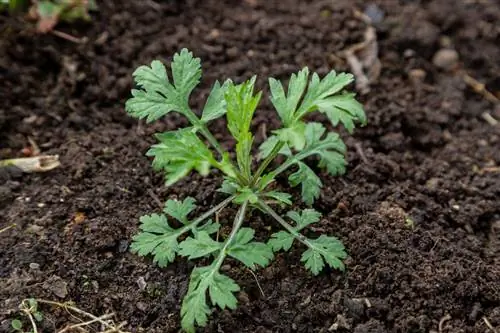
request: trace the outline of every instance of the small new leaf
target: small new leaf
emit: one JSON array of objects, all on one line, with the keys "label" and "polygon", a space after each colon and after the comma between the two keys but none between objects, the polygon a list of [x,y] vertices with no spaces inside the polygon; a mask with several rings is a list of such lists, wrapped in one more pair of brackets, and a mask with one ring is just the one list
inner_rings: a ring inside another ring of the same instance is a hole
[{"label": "small new leaf", "polygon": [[[301,213],[294,211],[289,211],[286,215],[290,218],[296,223],[295,227],[293,229],[298,232],[306,227],[311,224],[319,221],[322,214],[313,209],[304,209]],[[295,239],[295,237],[290,233],[286,231],[281,231],[271,235],[271,238],[268,243],[273,249],[274,252],[278,251],[282,249],[288,251],[291,247]]]},{"label": "small new leaf", "polygon": [[302,162],[298,162],[298,170],[294,173],[289,176],[290,185],[294,187],[301,184],[301,192],[302,200],[308,205],[312,205],[315,200],[319,197],[322,185],[322,182],[312,169]]},{"label": "small new leaf", "polygon": [[222,246],[222,244],[214,241],[206,231],[197,231],[195,237],[196,238],[189,237],[185,240],[179,245],[179,255],[183,256],[187,256],[189,260],[193,259],[207,256],[219,250]]},{"label": "small new leaf", "polygon": [[366,124],[366,117],[362,105],[354,99],[355,94],[351,93],[347,93],[345,94],[333,96],[322,100],[317,103],[318,110],[326,114],[334,126],[338,125],[339,122],[342,123],[349,133],[352,133],[355,126],[354,123],[356,121],[361,123],[362,125]]},{"label": "small new leaf", "polygon": [[255,76],[239,85],[229,84],[225,95],[225,99],[227,104],[227,114],[228,128],[233,137],[239,142],[243,139],[242,135],[249,133],[250,126],[254,111],[258,105],[261,97],[261,91],[255,95],[253,94],[256,77]]},{"label": "small new leaf", "polygon": [[156,263],[161,267],[165,267],[170,263],[174,261],[178,246],[177,238],[179,235],[174,229],[169,226],[167,219],[164,215],[153,214],[140,217],[140,226],[141,232],[134,237],[131,246],[131,251],[142,256],[153,254],[155,264]]},{"label": "small new leaf", "polygon": [[214,158],[212,153],[208,147],[204,144],[192,130],[188,128],[172,132],[167,132],[155,135],[161,143],[153,145],[146,155],[154,157],[153,166],[155,170],[164,170],[166,175],[166,185],[170,186],[189,174],[193,169],[205,176],[209,173],[211,166],[218,165]]},{"label": "small new leaf", "polygon": [[294,211],[288,211],[287,216],[293,220],[296,224],[295,230],[298,231],[302,230],[302,229],[311,224],[319,221],[321,217],[321,213],[313,209],[304,209],[301,213]]},{"label": "small new leaf", "polygon": [[320,237],[314,240],[308,239],[309,249],[304,252],[300,260],[305,263],[305,267],[311,271],[316,276],[325,267],[325,263],[332,268],[344,270],[344,263],[341,261],[347,257],[343,244],[336,237],[321,235]]},{"label": "small new leaf", "polygon": [[191,197],[187,197],[182,201],[169,199],[165,204],[164,212],[169,215],[181,222],[185,225],[189,223],[189,221],[187,217],[196,207],[195,203],[195,199]]},{"label": "small new leaf", "polygon": [[275,199],[277,202],[282,203],[286,205],[292,205],[291,197],[293,197],[289,194],[284,192],[274,191],[270,191],[264,194],[263,193],[263,197],[273,199]]},{"label": "small new leaf", "polygon": [[202,113],[201,121],[205,123],[220,117],[226,113],[226,102],[224,97],[227,90],[227,88],[231,81],[227,79],[222,86],[218,81],[216,81],[208,97]]},{"label": "small new leaf", "polygon": [[250,228],[241,228],[236,235],[235,239],[228,249],[228,254],[232,257],[238,260],[251,269],[255,269],[257,264],[264,267],[273,259],[274,255],[271,247],[264,243],[258,242],[251,242],[254,236],[255,231]]},{"label": "small new leaf", "polygon": [[292,123],[295,111],[307,85],[307,81],[309,73],[308,68],[304,68],[296,74],[292,74],[289,82],[288,91],[288,95],[286,96],[281,82],[273,78],[268,79],[271,92],[271,101],[276,109],[283,123],[284,127],[289,127]]}]

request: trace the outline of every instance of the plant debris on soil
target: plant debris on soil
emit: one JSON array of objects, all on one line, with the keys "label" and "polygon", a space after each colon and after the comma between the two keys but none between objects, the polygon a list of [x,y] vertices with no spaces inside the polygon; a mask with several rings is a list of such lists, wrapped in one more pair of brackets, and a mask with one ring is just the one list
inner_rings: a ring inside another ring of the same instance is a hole
[{"label": "plant debris on soil", "polygon": [[[60,302],[72,301],[80,309],[97,316],[113,313],[117,322],[128,321],[123,330],[149,332],[178,332],[179,310],[192,266],[181,259],[163,270],[152,265],[152,261],[129,253],[130,237],[137,232],[138,216],[161,209],[160,203],[170,198],[195,197],[201,213],[225,197],[215,191],[223,179],[215,173],[205,178],[196,175],[170,188],[164,187],[162,174],[154,173],[144,153],[154,140],[153,133],[188,125],[180,116],[172,115],[150,126],[128,118],[123,107],[132,87],[132,70],[156,58],[165,61],[184,46],[202,59],[204,77],[194,105],[200,108],[213,80],[229,78],[239,82],[257,73],[259,89],[268,89],[264,77],[285,78],[304,66],[325,75],[332,67],[338,71],[351,70],[341,52],[364,41],[367,25],[354,14],[372,6],[364,15],[373,16],[381,74],[370,82],[370,92],[359,97],[365,105],[369,125],[356,131],[353,137],[344,135],[348,149],[349,168],[345,177],[322,176],[324,191],[313,207],[324,214],[314,232],[333,234],[340,238],[349,252],[345,273],[329,270],[314,278],[300,263],[301,249],[278,255],[270,267],[252,273],[230,262],[222,268],[242,286],[237,311],[215,311],[203,332],[499,332],[500,319],[500,106],[464,81],[464,72],[493,96],[500,97],[500,29],[500,7],[496,1],[261,1],[102,1],[91,22],[57,26],[63,32],[87,41],[77,44],[53,35],[36,35],[28,24],[0,13],[0,160],[21,157],[31,137],[45,154],[58,155],[61,166],[49,172],[27,174],[10,167],[0,168],[0,332],[8,332],[11,320],[20,317],[18,305],[30,296]],[[266,97],[253,125],[258,145],[279,122]],[[71,319],[63,310],[40,304],[45,319],[38,328],[43,332],[65,327]],[[264,238],[273,222],[255,211],[248,221]],[[455,50],[454,63],[440,68],[433,63],[434,55],[442,49]],[[223,144],[233,145],[220,120],[211,127]],[[231,223],[230,214],[218,216],[221,223]],[[287,187],[285,175],[278,182]]]}]

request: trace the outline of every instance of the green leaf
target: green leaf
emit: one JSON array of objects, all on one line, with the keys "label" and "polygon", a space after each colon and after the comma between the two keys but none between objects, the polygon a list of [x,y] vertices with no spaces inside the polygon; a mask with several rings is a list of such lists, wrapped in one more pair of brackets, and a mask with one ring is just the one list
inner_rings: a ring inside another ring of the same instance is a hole
[{"label": "green leaf", "polygon": [[354,80],[353,74],[343,73],[338,74],[334,71],[330,71],[322,80],[316,73],[313,74],[308,86],[307,90],[299,107],[294,116],[295,121],[299,120],[305,115],[310,112],[317,110],[318,106],[323,100],[337,93]]},{"label": "green leaf", "polygon": [[282,249],[287,252],[291,247],[295,239],[293,235],[286,231],[280,231],[272,234],[270,240],[268,241],[268,245],[276,252]]},{"label": "green leaf", "polygon": [[251,242],[254,236],[255,231],[250,228],[241,228],[236,235],[235,239],[229,247],[228,254],[232,257],[238,260],[251,269],[255,269],[257,264],[264,267],[273,259],[274,255],[271,247],[264,243],[258,242]]},{"label": "green leaf", "polygon": [[153,60],[150,67],[146,66],[141,66],[136,69],[133,74],[136,84],[142,88],[141,90],[133,89],[132,94],[133,98],[129,99],[126,103],[126,111],[133,116],[141,119],[145,117],[149,123],[158,119],[170,112],[179,108],[176,102],[176,92],[174,87],[170,84],[165,67],[159,60]]},{"label": "green leaf", "polygon": [[354,98],[356,94],[350,93],[329,97],[318,102],[317,105],[319,111],[325,113],[335,127],[339,122],[342,123],[349,133],[352,133],[355,126],[353,122],[358,121],[363,125],[366,124],[366,117],[362,105]]},{"label": "green leaf", "polygon": [[290,127],[286,127],[281,129],[275,130],[274,132],[278,137],[280,141],[285,142],[292,148],[296,149],[297,151],[301,151],[304,147],[306,143],[306,139],[305,135],[306,125],[302,122],[299,121]]},{"label": "green leaf", "polygon": [[186,197],[183,201],[175,200],[170,199],[166,202],[164,210],[165,213],[173,217],[184,224],[188,224],[189,222],[187,217],[196,207],[195,203],[195,199],[191,197]]},{"label": "green leaf", "polygon": [[230,278],[219,273],[217,268],[212,265],[204,267],[198,267],[193,270],[188,290],[182,304],[181,311],[181,322],[182,328],[188,332],[195,332],[195,325],[205,326],[210,312],[210,308],[207,303],[206,295],[208,290],[210,296],[211,302],[222,309],[226,308],[235,309],[237,304],[237,300],[233,293],[240,290],[239,286]]},{"label": "green leaf", "polygon": [[326,168],[331,175],[337,175],[345,173],[346,162],[344,156],[346,149],[345,145],[338,134],[331,132],[327,133],[326,138],[322,139],[321,138],[326,130],[322,124],[313,122],[306,125],[305,133],[306,141],[306,145],[302,153],[309,155],[316,154],[320,156],[319,168]]},{"label": "green leaf", "polygon": [[251,202],[249,203],[253,204],[257,203],[259,198],[258,197],[256,193],[250,189],[250,188],[246,187],[238,190],[239,193],[238,193],[233,201],[234,202],[238,204],[242,204],[246,201]]},{"label": "green leaf", "polygon": [[259,152],[258,159],[264,159],[269,156],[272,151],[276,145],[280,142],[278,136],[274,135],[266,139],[259,147]]},{"label": "green leaf", "polygon": [[179,249],[180,247],[179,254],[182,256],[187,256],[189,260],[193,259],[207,256],[221,249],[222,244],[217,242],[212,239],[206,231],[197,231],[195,237],[196,238],[189,237],[181,243],[180,242]]},{"label": "green leaf", "polygon": [[319,196],[322,183],[318,176],[307,165],[299,161],[305,158],[312,155],[320,156],[319,167],[326,168],[331,175],[344,174],[346,166],[344,155],[346,149],[345,145],[340,138],[338,134],[330,132],[326,134],[326,137],[322,139],[326,130],[322,124],[312,122],[305,125],[305,144],[304,149],[294,156],[299,169],[294,173],[289,176],[289,181],[292,186],[302,185],[302,199],[306,204],[311,205]]},{"label": "green leaf", "polygon": [[301,162],[298,162],[299,169],[294,173],[289,176],[289,181],[291,186],[296,186],[300,184],[302,185],[302,189],[301,193],[302,199],[306,204],[310,205],[319,197],[322,183],[318,176],[305,164]]},{"label": "green leaf", "polygon": [[21,321],[17,319],[15,319],[11,321],[11,325],[14,330],[18,331],[22,331],[22,327],[23,325]]},{"label": "green leaf", "polygon": [[319,221],[321,217],[321,213],[313,209],[304,209],[301,213],[294,211],[289,211],[286,215],[290,218],[295,222],[296,222],[295,230],[298,231],[302,230],[302,229],[311,224]]},{"label": "green leaf", "polygon": [[[322,214],[313,209],[304,209],[301,213],[294,211],[290,211],[286,214],[290,218],[295,222],[294,230],[298,232],[306,227],[311,224],[319,221]],[[280,231],[280,232],[272,234],[268,244],[272,247],[274,251],[278,251],[282,249],[288,251],[291,247],[295,239],[293,235],[286,231]]]},{"label": "green leaf", "polygon": [[332,268],[344,271],[344,263],[341,261],[347,257],[344,246],[336,237],[321,235],[320,237],[314,240],[307,240],[310,245],[309,249],[304,252],[300,260],[305,263],[305,267],[311,271],[316,276],[324,267],[325,263]]},{"label": "green leaf", "polygon": [[37,311],[38,312],[35,312],[34,311],[33,316],[37,322],[41,322],[43,319],[43,315],[42,313]]},{"label": "green leaf", "polygon": [[170,263],[174,261],[178,246],[177,238],[180,234],[178,232],[169,226],[167,219],[164,215],[153,214],[142,216],[140,219],[141,224],[139,228],[143,231],[132,238],[131,251],[141,256],[145,256],[151,253],[154,257],[154,263],[157,263],[161,267],[165,267]]},{"label": "green leaf", "polygon": [[270,191],[268,192],[263,194],[264,197],[271,198],[276,200],[281,203],[288,205],[292,205],[291,197],[293,197],[290,194],[282,192],[276,191]]},{"label": "green leaf", "polygon": [[281,82],[273,78],[268,79],[271,93],[271,101],[278,113],[283,123],[284,127],[288,127],[292,125],[293,117],[301,98],[307,85],[307,81],[309,73],[308,68],[304,68],[296,74],[292,74],[289,81],[288,92],[288,96],[286,96]]},{"label": "green leaf", "polygon": [[256,77],[255,76],[239,85],[234,85],[233,83],[229,83],[225,96],[225,98],[227,105],[227,112],[228,128],[233,137],[239,142],[249,133],[252,118],[255,110],[259,103],[261,96],[261,91],[255,95],[253,94]]},{"label": "green leaf", "polygon": [[242,173],[246,179],[250,179],[251,175],[252,153],[251,153],[253,138],[250,132],[240,134],[240,138],[236,145],[236,150],[237,160],[238,166]]},{"label": "green leaf", "polygon": [[202,231],[206,232],[207,234],[211,234],[215,233],[219,231],[221,225],[218,223],[214,223],[212,220],[208,220],[206,223],[192,230],[194,235],[198,234],[197,233],[197,232]]},{"label": "green leaf", "polygon": [[236,193],[240,188],[240,186],[232,179],[225,177],[220,189],[217,191],[224,193],[229,194],[231,195]]},{"label": "green leaf", "polygon": [[185,48],[183,48],[180,53],[175,53],[171,66],[173,79],[177,95],[177,99],[182,103],[187,103],[192,90],[197,86],[201,78],[201,66],[199,58],[194,58],[192,53]]},{"label": "green leaf", "polygon": [[228,86],[231,81],[227,79],[222,86],[218,81],[216,81],[208,97],[202,113],[201,121],[205,123],[220,117],[226,113],[226,102],[224,97]]},{"label": "green leaf", "polygon": [[152,146],[146,155],[154,157],[153,166],[154,170],[164,170],[166,175],[166,185],[169,186],[173,184],[189,174],[194,169],[204,176],[208,174],[210,170],[210,166],[214,166],[218,165],[214,158],[212,153],[209,148],[205,145],[191,129],[182,129],[177,131],[158,134],[156,136],[160,143]]},{"label": "green leaf", "polygon": [[186,49],[182,49],[180,53],[175,54],[171,65],[173,80],[173,85],[169,80],[165,67],[160,61],[156,60],[152,61],[151,66],[140,66],[133,74],[136,84],[142,88],[140,90],[136,89],[132,90],[132,97],[126,103],[126,111],[132,116],[140,119],[145,118],[149,122],[155,121],[173,110],[184,114],[189,110],[188,103],[189,96],[194,88],[199,82],[201,75],[200,59],[193,57],[192,53]]}]

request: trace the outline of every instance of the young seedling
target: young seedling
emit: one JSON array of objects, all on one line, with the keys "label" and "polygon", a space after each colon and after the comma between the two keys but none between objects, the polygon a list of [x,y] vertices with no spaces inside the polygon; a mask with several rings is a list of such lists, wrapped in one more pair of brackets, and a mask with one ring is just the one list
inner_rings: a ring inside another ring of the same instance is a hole
[{"label": "young seedling", "polygon": [[11,14],[27,11],[29,20],[37,21],[37,31],[41,33],[46,33],[52,31],[59,22],[67,22],[71,23],[79,20],[90,21],[91,19],[89,12],[97,10],[97,5],[95,0],[43,0],[37,1],[21,0],[0,0],[0,11],[6,10]]},{"label": "young seedling", "polygon": [[[346,253],[340,240],[332,236],[321,235],[317,238],[307,238],[301,230],[320,220],[320,213],[311,208],[300,211],[289,211],[286,215],[290,222],[281,216],[269,205],[272,201],[286,206],[292,204],[291,194],[273,190],[272,186],[277,176],[288,170],[294,170],[287,178],[291,186],[301,186],[302,200],[309,206],[319,197],[323,182],[305,160],[311,157],[318,157],[318,167],[333,175],[344,174],[346,166],[345,145],[337,133],[328,132],[321,123],[304,121],[311,112],[318,111],[325,114],[334,126],[340,123],[351,133],[355,123],[365,124],[366,120],[362,105],[355,100],[354,94],[342,91],[354,79],[351,74],[331,72],[322,78],[305,68],[290,77],[287,94],[279,80],[269,79],[271,100],[283,124],[260,147],[258,159],[252,155],[254,137],[250,129],[252,118],[261,98],[261,92],[254,93],[255,76],[239,85],[229,80],[222,83],[215,82],[200,117],[189,107],[189,97],[201,78],[200,59],[194,58],[191,52],[185,49],[173,56],[170,78],[164,65],[159,61],[153,61],[150,66],[141,66],[133,73],[138,89],[132,90],[132,96],[126,103],[126,111],[134,117],[153,122],[174,111],[186,117],[190,123],[189,127],[157,134],[158,143],[152,146],[146,155],[154,157],[153,168],[164,172],[168,187],[195,171],[206,177],[212,169],[217,169],[225,176],[220,191],[228,195],[225,200],[198,217],[190,217],[195,207],[195,199],[188,197],[182,201],[167,200],[163,213],[147,215],[140,218],[140,233],[134,237],[130,250],[142,256],[153,255],[153,262],[164,268],[179,255],[189,259],[212,258],[212,264],[194,268],[181,309],[181,325],[186,332],[194,332],[196,325],[205,326],[212,306],[235,309],[238,301],[233,294],[241,289],[234,280],[219,271],[227,256],[236,259],[252,270],[268,265],[278,250],[288,251],[296,240],[307,248],[301,258],[306,268],[316,275],[326,266],[343,271]],[[254,241],[254,229],[244,226],[250,208],[257,208],[277,221],[285,229],[271,235],[267,243]],[[228,130],[236,141],[235,160],[223,148],[208,128],[209,122],[226,115]],[[239,206],[229,235],[223,237],[219,230],[221,226],[209,218],[232,203]],[[284,162],[275,168],[270,166],[279,154],[284,156]],[[258,167],[253,169],[255,159],[261,160]]]}]

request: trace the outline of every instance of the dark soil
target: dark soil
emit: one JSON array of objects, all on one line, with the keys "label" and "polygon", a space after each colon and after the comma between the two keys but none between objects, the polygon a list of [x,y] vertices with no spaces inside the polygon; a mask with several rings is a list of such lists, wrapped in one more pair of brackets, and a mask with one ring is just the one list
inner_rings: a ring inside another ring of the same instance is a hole
[{"label": "dark soil", "polygon": [[[116,321],[127,320],[127,330],[150,332],[178,332],[179,310],[192,265],[180,260],[163,270],[151,265],[150,258],[141,258],[128,252],[129,239],[137,232],[138,216],[161,209],[152,197],[167,198],[194,196],[198,201],[200,213],[224,198],[215,192],[222,179],[215,174],[204,179],[196,175],[166,190],[161,175],[154,173],[144,154],[155,132],[187,125],[177,114],[150,126],[139,126],[122,109],[131,87],[131,73],[137,66],[158,58],[168,62],[173,53],[186,46],[202,59],[205,77],[192,102],[199,108],[215,78],[241,80],[257,74],[262,89],[268,76],[283,78],[305,65],[323,74],[333,67],[341,72],[350,68],[336,56],[347,47],[362,40],[366,25],[353,15],[354,1],[217,1],[101,1],[92,23],[57,27],[63,31],[88,40],[79,45],[50,34],[33,36],[21,22],[0,15],[0,159],[20,155],[30,136],[46,154],[59,154],[63,166],[45,174],[22,174],[4,169],[0,172],[0,228],[16,223],[15,227],[0,234],[0,330],[6,332],[21,300],[26,297],[75,302],[78,307],[94,314],[116,313]],[[322,175],[325,186],[321,197],[313,206],[325,215],[315,231],[338,236],[349,250],[346,272],[327,271],[314,278],[300,264],[301,247],[277,257],[270,267],[256,272],[263,296],[252,274],[229,261],[228,272],[242,287],[237,311],[215,311],[205,332],[437,332],[440,324],[442,332],[494,332],[487,324],[500,330],[500,129],[482,119],[483,111],[500,120],[500,109],[466,86],[460,74],[463,69],[497,93],[500,74],[500,6],[498,1],[386,1],[376,1],[386,17],[376,26],[383,72],[369,94],[362,96],[370,124],[345,138],[348,148],[349,171],[343,179]],[[431,63],[434,53],[447,44],[459,51],[459,69],[443,73]],[[72,319],[61,311],[45,306],[42,332],[52,332]],[[277,119],[266,98],[253,126],[259,134],[277,125]],[[249,219],[261,230],[272,221],[255,212]],[[212,126],[217,136],[230,146],[221,121]],[[427,72],[423,83],[411,79],[416,68]],[[368,3],[357,1],[362,11]],[[229,222],[230,212],[221,221]]]}]

